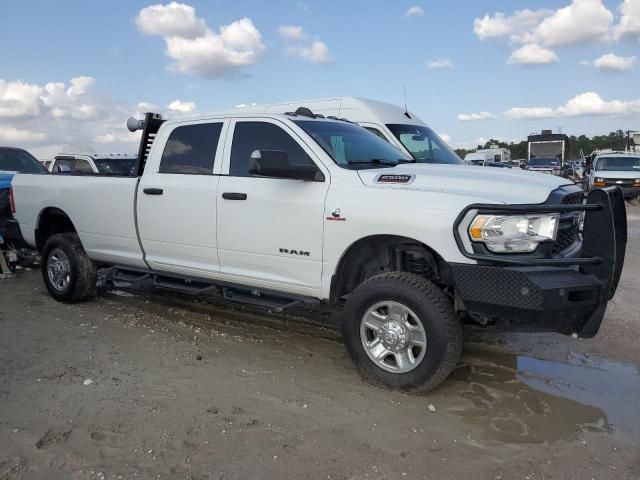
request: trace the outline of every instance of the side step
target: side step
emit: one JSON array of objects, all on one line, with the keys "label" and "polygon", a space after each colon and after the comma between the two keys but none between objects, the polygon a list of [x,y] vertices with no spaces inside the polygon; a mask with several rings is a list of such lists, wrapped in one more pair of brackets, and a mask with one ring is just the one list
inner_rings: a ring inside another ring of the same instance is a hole
[{"label": "side step", "polygon": [[313,297],[287,295],[280,292],[255,288],[223,282],[184,276],[162,274],[147,270],[141,270],[119,267],[113,267],[110,272],[100,277],[99,286],[105,288],[113,287],[120,288],[158,288],[196,295],[203,295],[215,292],[220,292],[225,300],[267,309],[278,313],[284,310],[301,305],[311,305],[320,304],[319,300]]}]

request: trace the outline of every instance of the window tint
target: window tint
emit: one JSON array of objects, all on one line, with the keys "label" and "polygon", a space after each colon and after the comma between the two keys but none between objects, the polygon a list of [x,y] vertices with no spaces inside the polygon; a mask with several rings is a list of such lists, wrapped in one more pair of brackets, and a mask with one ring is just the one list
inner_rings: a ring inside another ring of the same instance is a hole
[{"label": "window tint", "polygon": [[171,133],[164,150],[159,169],[159,173],[209,175],[213,173],[214,160],[223,123],[207,123],[177,127]]},{"label": "window tint", "polygon": [[75,159],[62,159],[60,160],[56,160],[54,164],[53,170],[53,173],[59,173],[60,171],[60,167],[64,165],[64,166],[68,167],[68,171],[72,172],[74,168],[75,163]]},{"label": "window tint", "polygon": [[89,163],[85,160],[81,159],[77,159],[75,165],[75,167],[73,171],[77,173],[93,173],[93,171]]},{"label": "window tint", "polygon": [[405,147],[409,151],[416,161],[423,163],[452,164],[461,164],[462,162],[458,155],[449,148],[447,144],[440,139],[432,130],[425,126],[401,124],[387,124],[387,126],[395,136]]},{"label": "window tint", "polygon": [[251,176],[248,172],[251,154],[256,150],[263,150],[282,151],[287,153],[290,163],[300,165],[315,165],[299,144],[283,129],[271,123],[259,122],[238,122],[235,127],[231,155],[230,170],[229,174],[233,176]]},{"label": "window tint", "polygon": [[14,149],[4,149],[0,148],[0,171],[5,171],[23,173],[43,173],[44,169],[38,161],[28,153],[26,151]]}]

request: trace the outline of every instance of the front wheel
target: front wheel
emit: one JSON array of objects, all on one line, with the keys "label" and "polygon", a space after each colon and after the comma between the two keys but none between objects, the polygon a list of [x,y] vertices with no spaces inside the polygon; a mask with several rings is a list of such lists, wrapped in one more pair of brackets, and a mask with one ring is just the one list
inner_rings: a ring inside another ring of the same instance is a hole
[{"label": "front wheel", "polygon": [[350,296],[345,307],[342,328],[344,340],[349,354],[363,376],[377,385],[409,392],[427,392],[438,386],[450,374],[460,357],[462,346],[462,329],[449,299],[435,284],[417,275],[403,272],[393,272],[372,277],[358,286]]},{"label": "front wheel", "polygon": [[51,236],[44,245],[42,253],[42,273],[44,282],[51,296],[58,301],[68,303],[77,303],[94,296],[96,291],[97,274],[95,265],[85,252],[77,233],[64,233]]}]

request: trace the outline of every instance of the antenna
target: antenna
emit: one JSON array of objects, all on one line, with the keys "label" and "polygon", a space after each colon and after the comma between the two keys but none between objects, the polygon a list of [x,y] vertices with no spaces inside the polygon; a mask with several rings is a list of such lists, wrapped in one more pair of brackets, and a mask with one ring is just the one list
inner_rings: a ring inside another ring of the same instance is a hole
[{"label": "antenna", "polygon": [[406,84],[403,84],[404,100],[404,104],[405,110],[404,114],[407,118],[411,119],[411,117],[408,111],[407,104],[406,88]]}]

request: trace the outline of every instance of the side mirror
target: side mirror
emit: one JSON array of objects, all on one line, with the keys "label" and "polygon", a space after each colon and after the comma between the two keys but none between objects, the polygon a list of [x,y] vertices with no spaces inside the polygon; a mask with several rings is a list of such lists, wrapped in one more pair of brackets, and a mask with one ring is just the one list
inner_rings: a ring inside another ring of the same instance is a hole
[{"label": "side mirror", "polygon": [[256,176],[278,178],[308,181],[324,181],[324,177],[315,165],[297,165],[291,163],[286,152],[277,150],[254,150],[251,155],[249,165],[249,173]]},{"label": "side mirror", "polygon": [[57,169],[58,173],[62,173],[63,174],[67,173],[71,173],[71,167],[67,164],[61,164],[57,166]]}]

